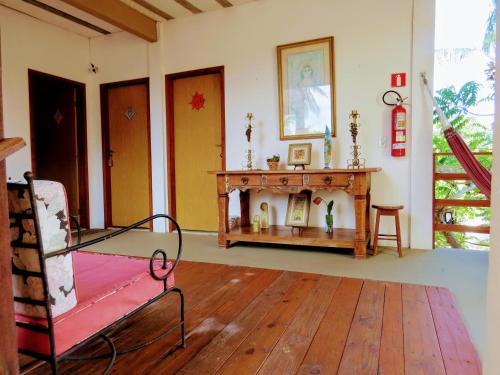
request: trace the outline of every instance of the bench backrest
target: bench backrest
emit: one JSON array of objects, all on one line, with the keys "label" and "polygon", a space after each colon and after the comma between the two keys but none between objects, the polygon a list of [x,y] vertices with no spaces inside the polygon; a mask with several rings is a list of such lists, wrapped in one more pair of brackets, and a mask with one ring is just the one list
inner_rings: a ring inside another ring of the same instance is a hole
[{"label": "bench backrest", "polygon": [[78,303],[74,284],[73,261],[71,253],[47,258],[44,257],[52,252],[64,249],[71,245],[71,235],[66,194],[63,185],[56,182],[40,180],[32,180],[30,172],[24,175],[28,183],[8,183],[8,192],[11,241],[12,243],[13,283],[16,313],[37,317],[47,317],[47,313],[55,317],[73,308]]}]

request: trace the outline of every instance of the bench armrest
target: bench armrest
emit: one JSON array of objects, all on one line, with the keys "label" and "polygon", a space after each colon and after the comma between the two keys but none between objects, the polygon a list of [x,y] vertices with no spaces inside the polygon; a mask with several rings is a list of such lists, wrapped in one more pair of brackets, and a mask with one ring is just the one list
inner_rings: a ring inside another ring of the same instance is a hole
[{"label": "bench armrest", "polygon": [[158,254],[161,254],[163,258],[163,267],[166,268],[167,260],[167,256],[164,250],[159,249],[154,252],[150,260],[150,270],[152,277],[158,280],[166,280],[169,275],[173,272],[179,261],[182,253],[182,235],[181,230],[177,222],[171,216],[164,214],[157,214],[135,223],[127,227],[88,241],[74,245],[65,249],[53,252],[45,255],[44,260],[55,256],[64,255],[73,251],[76,251],[81,249],[115,237],[156,219],[163,218],[173,223],[177,231],[178,237],[178,249],[175,261],[172,267],[167,274],[161,276],[155,275],[153,268],[154,260]]}]

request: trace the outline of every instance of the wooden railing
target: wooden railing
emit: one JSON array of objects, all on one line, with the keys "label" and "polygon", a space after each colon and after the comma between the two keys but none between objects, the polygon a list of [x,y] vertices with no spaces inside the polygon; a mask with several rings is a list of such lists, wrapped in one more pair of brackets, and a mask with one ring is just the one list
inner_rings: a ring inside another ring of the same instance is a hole
[{"label": "wooden railing", "polygon": [[[485,197],[484,199],[453,199],[455,198],[439,199],[436,198],[436,189],[438,181],[471,181],[470,177],[458,164],[447,170],[442,165],[440,169],[436,164],[439,157],[449,157],[454,158],[453,153],[433,153],[433,205],[432,210],[433,232],[433,243],[435,247],[435,232],[452,232],[490,234],[490,225],[473,226],[456,223],[443,223],[440,219],[438,212],[441,208],[452,207],[468,207],[487,208],[491,205],[490,200]],[[475,156],[482,156],[488,158],[492,157],[492,152],[475,152]]]}]

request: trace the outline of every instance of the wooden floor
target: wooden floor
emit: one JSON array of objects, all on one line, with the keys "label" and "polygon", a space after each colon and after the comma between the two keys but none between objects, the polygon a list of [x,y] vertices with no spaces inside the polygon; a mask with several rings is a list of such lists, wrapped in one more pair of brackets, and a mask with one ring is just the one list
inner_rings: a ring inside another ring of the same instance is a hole
[{"label": "wooden floor", "polygon": [[[481,364],[449,291],[443,288],[429,287],[253,268],[190,262],[182,262],[176,274],[177,285],[183,289],[186,299],[187,347],[167,357],[163,355],[176,337],[166,338],[132,354],[121,356],[113,368],[113,374],[332,374],[461,374],[481,374]],[[178,301],[175,297],[169,297],[142,312],[111,334],[119,350],[145,338],[153,337],[176,318]],[[98,374],[105,366],[105,361],[78,362],[64,361],[59,365],[62,374]],[[91,344],[83,353],[105,353],[104,344]],[[30,374],[48,374],[48,366],[33,369]]]}]

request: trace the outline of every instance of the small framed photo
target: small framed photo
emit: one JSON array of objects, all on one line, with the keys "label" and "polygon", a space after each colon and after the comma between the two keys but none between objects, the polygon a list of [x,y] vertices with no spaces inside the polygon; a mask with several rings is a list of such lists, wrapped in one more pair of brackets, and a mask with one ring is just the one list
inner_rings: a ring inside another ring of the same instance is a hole
[{"label": "small framed photo", "polygon": [[288,165],[296,166],[299,165],[311,165],[311,155],[312,143],[302,143],[300,144],[290,144],[288,152]]},{"label": "small framed photo", "polygon": [[300,192],[302,193],[291,194],[289,195],[287,211],[286,220],[285,225],[295,227],[308,227],[308,221],[310,208],[311,192]]}]

